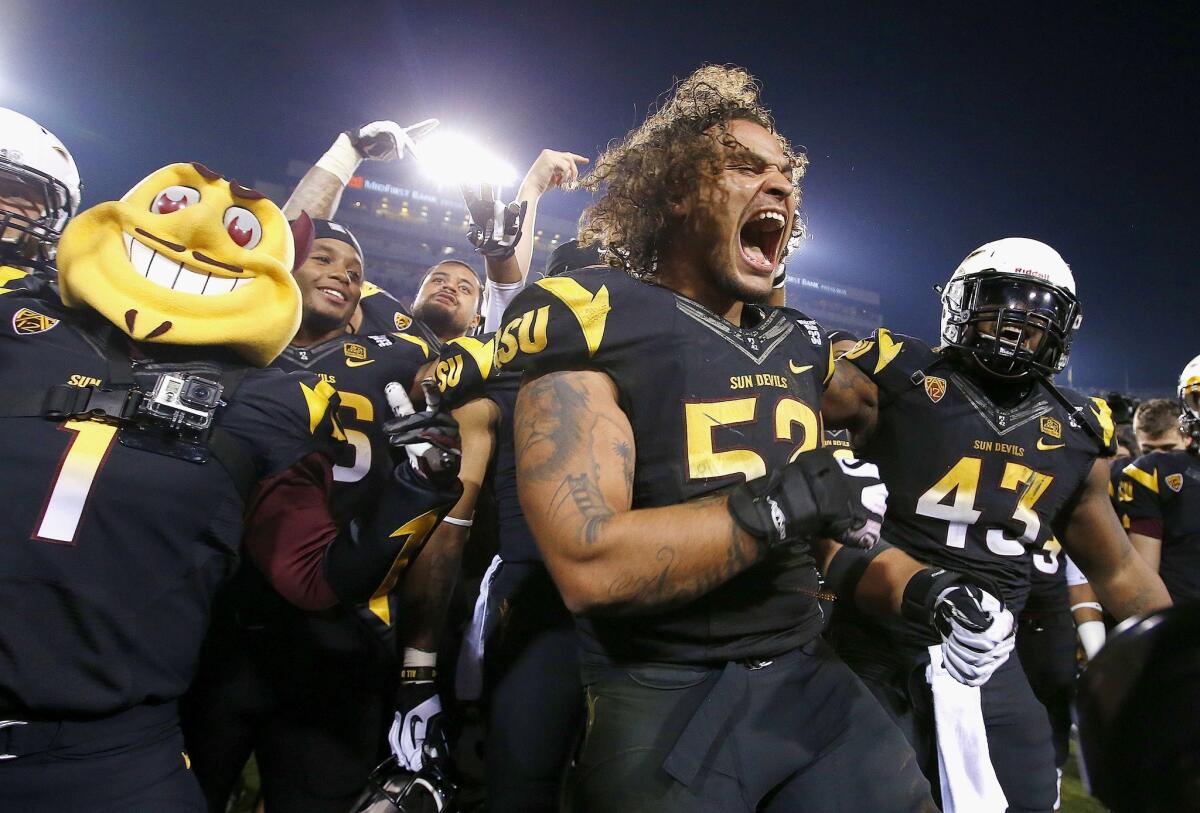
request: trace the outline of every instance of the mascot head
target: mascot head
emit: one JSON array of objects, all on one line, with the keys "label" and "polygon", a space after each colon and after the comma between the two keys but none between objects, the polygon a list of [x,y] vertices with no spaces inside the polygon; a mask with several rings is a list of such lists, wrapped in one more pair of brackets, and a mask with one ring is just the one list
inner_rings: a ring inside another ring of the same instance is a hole
[{"label": "mascot head", "polygon": [[75,218],[63,234],[57,254],[62,301],[70,307],[91,307],[136,341],[177,345],[228,346],[256,365],[267,365],[292,340],[301,320],[301,295],[290,271],[304,259],[312,240],[312,225],[306,215],[290,226],[279,208],[262,194],[225,179],[200,164],[179,163],[158,170],[139,183],[119,201],[99,204]]}]

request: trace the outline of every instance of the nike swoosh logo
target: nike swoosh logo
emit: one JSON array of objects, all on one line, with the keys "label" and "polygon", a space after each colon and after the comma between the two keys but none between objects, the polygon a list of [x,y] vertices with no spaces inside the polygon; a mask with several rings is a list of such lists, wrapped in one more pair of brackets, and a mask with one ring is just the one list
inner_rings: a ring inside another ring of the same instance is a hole
[{"label": "nike swoosh logo", "polygon": [[789,359],[788,364],[789,370],[794,374],[801,374],[813,368],[813,365],[797,366],[794,362]]},{"label": "nike swoosh logo", "polygon": [[1063,448],[1065,444],[1046,444],[1043,438],[1039,438],[1036,445],[1037,449],[1044,451],[1053,450]]},{"label": "nike swoosh logo", "polygon": [[352,367],[357,367],[364,366],[369,364],[374,363],[375,359],[361,360],[356,360],[347,358],[346,361],[347,366]]}]

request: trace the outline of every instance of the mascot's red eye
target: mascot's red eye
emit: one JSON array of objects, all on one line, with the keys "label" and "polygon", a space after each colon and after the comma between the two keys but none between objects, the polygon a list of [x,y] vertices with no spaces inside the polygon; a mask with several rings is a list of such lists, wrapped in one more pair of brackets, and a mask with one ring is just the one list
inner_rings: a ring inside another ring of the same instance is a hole
[{"label": "mascot's red eye", "polygon": [[155,198],[150,207],[150,211],[157,214],[168,214],[196,203],[200,200],[200,194],[198,190],[185,186],[173,185],[162,190]]},{"label": "mascot's red eye", "polygon": [[253,249],[259,244],[262,234],[262,228],[259,220],[254,214],[245,208],[234,206],[226,210],[223,221],[226,230],[232,240],[239,246],[246,249]]}]

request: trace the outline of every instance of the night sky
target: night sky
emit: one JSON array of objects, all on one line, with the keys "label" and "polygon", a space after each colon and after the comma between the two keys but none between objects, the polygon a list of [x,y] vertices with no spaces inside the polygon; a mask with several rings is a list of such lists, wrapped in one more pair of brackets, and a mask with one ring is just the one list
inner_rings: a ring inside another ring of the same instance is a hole
[{"label": "night sky", "polygon": [[[283,178],[288,159],[315,160],[341,130],[382,117],[406,123],[433,116],[482,140],[522,170],[544,145],[590,155],[637,123],[662,91],[703,62],[734,62],[758,75],[782,132],[811,155],[803,206],[812,232],[791,270],[881,291],[887,326],[935,341],[939,306],[931,285],[945,281],[964,255],[981,243],[1004,236],[1032,236],[1055,246],[1073,267],[1086,317],[1071,361],[1075,386],[1172,390],[1180,368],[1200,350],[1195,314],[1200,292],[1200,129],[1198,119],[1200,16],[1197,5],[1010,4],[965,11],[957,4],[898,4],[890,10],[839,4],[669,3],[587,4],[346,2],[229,3],[5,1],[0,26],[0,103],[38,119],[70,146],[85,178],[84,206],[117,197],[152,169],[177,160],[199,160],[238,179]],[[587,201],[580,193],[547,197],[547,209],[573,218]]]}]

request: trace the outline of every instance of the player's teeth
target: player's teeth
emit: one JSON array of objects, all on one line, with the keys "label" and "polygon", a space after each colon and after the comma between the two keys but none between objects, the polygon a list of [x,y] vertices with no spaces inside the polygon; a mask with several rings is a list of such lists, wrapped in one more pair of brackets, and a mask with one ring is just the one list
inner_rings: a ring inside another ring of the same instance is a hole
[{"label": "player's teeth", "polygon": [[127,258],[132,258],[132,252],[133,238],[129,235],[123,232],[122,231],[122,235],[125,245]]}]

